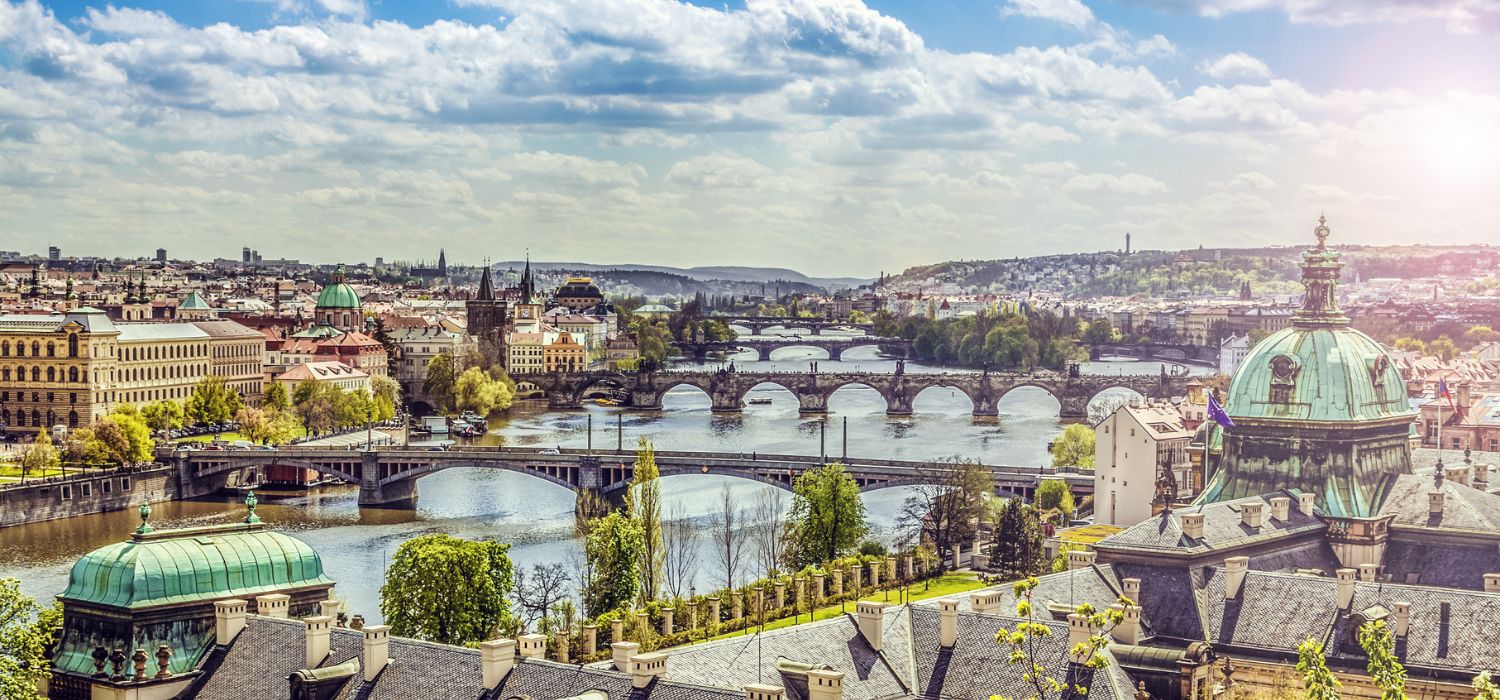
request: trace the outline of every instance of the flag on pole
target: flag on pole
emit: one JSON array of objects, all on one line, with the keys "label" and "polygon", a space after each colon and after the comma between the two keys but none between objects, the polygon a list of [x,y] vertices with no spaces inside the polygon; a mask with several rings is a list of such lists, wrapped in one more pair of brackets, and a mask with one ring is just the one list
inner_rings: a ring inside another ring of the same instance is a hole
[{"label": "flag on pole", "polygon": [[1235,427],[1234,422],[1219,404],[1212,393],[1208,394],[1207,413],[1209,417],[1224,428],[1231,428]]},{"label": "flag on pole", "polygon": [[1444,377],[1440,379],[1437,391],[1439,399],[1446,399],[1451,407],[1453,400],[1453,398]]}]

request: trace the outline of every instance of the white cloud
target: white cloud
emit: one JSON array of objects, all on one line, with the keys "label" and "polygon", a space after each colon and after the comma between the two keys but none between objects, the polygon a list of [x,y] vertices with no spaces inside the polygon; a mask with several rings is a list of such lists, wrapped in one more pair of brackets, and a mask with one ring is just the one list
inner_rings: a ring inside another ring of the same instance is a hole
[{"label": "white cloud", "polygon": [[1204,16],[1220,17],[1241,12],[1274,11],[1283,13],[1294,23],[1336,26],[1379,23],[1402,23],[1424,21],[1440,22],[1450,31],[1460,33],[1500,30],[1500,5],[1491,0],[1363,0],[1356,2],[1345,0],[1166,0],[1162,3],[1149,0],[1154,4],[1186,7]]},{"label": "white cloud", "polygon": [[1007,0],[1001,11],[1007,15],[1016,15],[1056,22],[1081,30],[1087,28],[1095,19],[1091,10],[1080,0]]},{"label": "white cloud", "polygon": [[1168,189],[1165,184],[1153,178],[1135,173],[1128,173],[1124,175],[1102,174],[1082,174],[1071,177],[1063,185],[1063,191],[1079,193],[1104,193],[1122,195],[1145,195],[1164,192]]},{"label": "white cloud", "polygon": [[1256,79],[1270,78],[1272,73],[1268,66],[1260,59],[1242,52],[1236,52],[1221,56],[1211,61],[1205,61],[1198,66],[1199,71],[1217,80]]}]

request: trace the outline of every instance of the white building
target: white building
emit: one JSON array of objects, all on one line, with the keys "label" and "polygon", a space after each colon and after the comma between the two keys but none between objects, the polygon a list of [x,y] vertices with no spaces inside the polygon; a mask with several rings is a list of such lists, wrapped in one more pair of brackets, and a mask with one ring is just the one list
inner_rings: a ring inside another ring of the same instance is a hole
[{"label": "white building", "polygon": [[1219,352],[1218,373],[1223,375],[1232,376],[1248,354],[1251,347],[1249,334],[1243,335],[1232,335],[1222,340],[1220,344]]},{"label": "white building", "polygon": [[1128,527],[1151,517],[1161,465],[1169,465],[1178,486],[1178,498],[1191,496],[1191,464],[1186,450],[1193,433],[1184,427],[1182,416],[1175,407],[1160,404],[1141,406],[1122,406],[1096,426],[1095,488],[1094,493],[1096,523]]},{"label": "white building", "polygon": [[414,401],[430,401],[424,390],[427,368],[432,359],[441,354],[446,354],[461,361],[471,352],[478,349],[476,341],[466,334],[450,330],[440,325],[418,328],[400,328],[388,332],[387,337],[394,348],[397,364],[391,373],[401,385],[405,395]]},{"label": "white building", "polygon": [[289,396],[303,381],[329,382],[344,391],[359,390],[371,391],[371,375],[338,361],[325,362],[309,362],[297,365],[283,373],[275,380],[284,384]]}]

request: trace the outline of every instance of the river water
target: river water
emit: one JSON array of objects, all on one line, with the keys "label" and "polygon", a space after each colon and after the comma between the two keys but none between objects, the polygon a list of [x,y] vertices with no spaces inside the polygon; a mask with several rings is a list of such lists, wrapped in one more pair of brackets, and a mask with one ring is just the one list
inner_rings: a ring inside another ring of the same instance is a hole
[{"label": "river water", "polygon": [[[868,387],[850,386],[832,395],[828,419],[798,417],[796,399],[787,391],[767,386],[751,391],[750,398],[767,397],[772,403],[748,405],[741,416],[711,415],[709,398],[697,389],[682,387],[667,394],[662,411],[649,414],[593,405],[579,411],[548,411],[544,403],[515,406],[506,416],[492,421],[488,442],[522,445],[586,447],[591,439],[594,449],[632,448],[640,435],[651,439],[658,448],[773,453],[824,454],[833,459],[844,453],[846,418],[849,456],[918,459],[957,457],[998,464],[1039,465],[1047,461],[1047,443],[1061,431],[1057,402],[1038,388],[1017,389],[999,403],[999,419],[973,420],[969,399],[948,389],[932,388],[917,397],[912,417],[887,418],[881,397]],[[558,560],[574,570],[580,547],[572,537],[573,492],[542,480],[503,470],[453,469],[421,478],[417,509],[402,511],[357,508],[357,486],[330,486],[308,491],[263,491],[258,513],[269,525],[307,542],[320,553],[325,568],[350,610],[379,621],[379,590],[386,564],[403,540],[438,531],[468,538],[490,537],[512,544],[511,555],[518,568]],[[70,565],[87,551],[126,538],[139,521],[133,510],[85,516],[0,530],[0,577],[20,578],[24,592],[46,601],[66,588]],[[765,491],[789,499],[780,489],[730,477],[685,475],[663,479],[663,514],[702,524],[709,520],[727,487],[735,503],[750,505]],[[243,507],[234,497],[155,504],[152,522],[158,528],[233,522],[243,517]],[[865,494],[866,512],[876,536],[892,539],[906,489],[894,488]],[[770,362],[758,362],[753,352],[734,357],[740,370],[800,370],[827,353],[811,348],[778,349]],[[895,362],[878,357],[873,347],[847,351],[842,362],[819,360],[819,371],[892,371]],[[702,591],[723,583],[724,572],[702,537],[696,585]],[[1158,363],[1103,362],[1086,365],[1085,372],[1104,374],[1158,373]],[[907,372],[943,371],[909,362]],[[735,580],[760,574],[748,565]]]}]

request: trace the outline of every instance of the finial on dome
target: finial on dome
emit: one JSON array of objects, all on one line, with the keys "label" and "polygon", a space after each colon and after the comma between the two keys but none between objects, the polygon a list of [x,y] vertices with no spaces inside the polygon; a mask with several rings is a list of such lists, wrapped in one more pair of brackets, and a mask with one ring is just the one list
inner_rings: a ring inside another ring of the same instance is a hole
[{"label": "finial on dome", "polygon": [[152,509],[149,503],[143,503],[139,506],[138,512],[141,522],[140,526],[135,530],[135,534],[142,535],[152,532],[154,529],[148,522]]},{"label": "finial on dome", "polygon": [[256,513],[256,509],[258,502],[255,492],[252,490],[247,493],[244,501],[247,511],[247,515],[243,522],[247,524],[256,524],[262,522]]},{"label": "finial on dome", "polygon": [[1314,233],[1318,241],[1317,250],[1321,251],[1326,249],[1326,240],[1331,232],[1329,228],[1326,224],[1326,218],[1321,211],[1318,223],[1319,225],[1315,228]]}]

